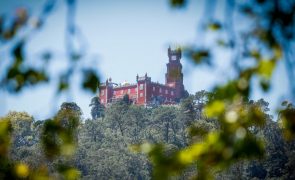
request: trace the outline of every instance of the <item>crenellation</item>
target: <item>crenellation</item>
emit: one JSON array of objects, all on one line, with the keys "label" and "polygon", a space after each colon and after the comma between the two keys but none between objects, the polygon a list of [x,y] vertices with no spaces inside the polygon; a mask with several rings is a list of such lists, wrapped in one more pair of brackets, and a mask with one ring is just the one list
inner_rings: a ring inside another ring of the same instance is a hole
[{"label": "crenellation", "polygon": [[184,88],[183,81],[182,66],[180,61],[181,57],[181,52],[180,48],[173,50],[169,46],[168,50],[168,54],[169,60],[167,64],[167,71],[165,75],[165,85],[158,82],[153,82],[146,72],[144,76],[136,75],[136,83],[132,83],[124,82],[119,84],[112,82],[111,78],[107,79],[105,83],[101,83],[98,95],[100,99],[102,104],[106,105],[109,103],[115,102],[123,98],[127,94],[132,102],[134,104],[141,105],[154,104],[152,103],[171,105],[178,103],[181,98],[183,98],[185,90]]}]

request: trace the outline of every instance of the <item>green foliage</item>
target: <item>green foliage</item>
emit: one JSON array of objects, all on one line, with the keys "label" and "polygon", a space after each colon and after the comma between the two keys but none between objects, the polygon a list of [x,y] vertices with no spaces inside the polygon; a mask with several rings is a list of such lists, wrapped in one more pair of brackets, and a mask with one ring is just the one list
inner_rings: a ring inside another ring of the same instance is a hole
[{"label": "green foliage", "polygon": [[91,108],[91,113],[92,119],[98,119],[96,118],[104,117],[104,115],[105,107],[100,103],[100,99],[96,96],[91,99],[91,103],[89,105]]},{"label": "green foliage", "polygon": [[216,31],[221,29],[222,27],[222,25],[218,22],[212,22],[210,23],[209,23],[207,27],[209,30]]},{"label": "green foliage", "polygon": [[94,72],[96,71],[91,70],[87,69],[89,70],[84,70],[83,75],[84,79],[82,85],[82,86],[85,90],[89,90],[94,93],[97,91],[97,87],[99,86],[99,79],[96,73]]},{"label": "green foliage", "polygon": [[207,49],[197,49],[190,47],[188,48],[184,48],[184,54],[188,56],[189,58],[193,60],[194,63],[198,65],[203,64],[205,64],[211,66],[212,64],[211,59],[211,55],[209,50]]},{"label": "green foliage", "polygon": [[[216,85],[212,92],[212,96],[208,97],[208,102],[204,108],[204,117],[211,119],[216,119],[218,123],[217,129],[211,131],[201,126],[195,125],[190,129],[191,135],[201,135],[203,138],[197,138],[190,142],[189,146],[175,151],[173,154],[167,155],[163,150],[163,146],[159,145],[149,145],[147,150],[139,146],[138,150],[148,154],[155,168],[154,172],[155,177],[161,179],[165,179],[172,175],[178,174],[188,167],[193,165],[197,166],[197,179],[211,179],[213,174],[218,171],[228,167],[243,158],[260,157],[264,155],[264,148],[261,141],[253,134],[253,129],[262,128],[268,117],[264,112],[263,102],[256,103],[246,102],[250,95],[251,83],[254,78],[258,78],[262,91],[268,91],[271,85],[270,82],[273,72],[279,61],[283,56],[283,49],[288,53],[286,47],[290,45],[285,41],[294,40],[294,31],[289,31],[294,28],[294,3],[289,7],[279,1],[252,1],[238,4],[243,7],[241,13],[255,23],[254,28],[247,29],[240,34],[230,34],[229,39],[235,40],[236,36],[243,36],[244,40],[247,44],[243,47],[243,54],[239,54],[239,58],[234,58],[233,63],[236,76],[226,83],[221,85]],[[212,65],[211,56],[213,49],[195,48],[184,48],[184,54],[196,64],[203,64]],[[292,105],[284,105],[287,107],[280,112],[281,120],[285,136],[290,139],[294,137],[294,109]],[[211,20],[206,28],[213,31],[222,30],[223,24]],[[187,112],[192,112],[193,102],[185,102],[183,109],[187,109]],[[242,59],[250,59],[254,60],[252,66],[244,66]],[[248,42],[254,42],[259,44],[259,49],[248,46]],[[232,27],[226,27],[233,24],[224,24],[228,33],[233,33]],[[232,1],[225,4],[231,8],[227,10],[233,11]],[[236,46],[233,41],[233,45],[228,47],[234,50],[242,47]],[[290,72],[291,85],[293,85],[293,72]],[[290,60],[285,56],[286,62]],[[175,6],[175,1],[170,3]],[[210,2],[207,5],[211,6]]]},{"label": "green foliage", "polygon": [[[230,166],[238,160],[243,158],[258,157],[262,157],[264,153],[264,149],[261,140],[258,140],[251,132],[250,128],[257,126],[263,126],[265,119],[265,115],[259,106],[252,104],[248,104],[238,101],[233,106],[226,106],[223,102],[214,101],[213,104],[206,106],[205,111],[207,117],[217,119],[220,127],[214,131],[209,132],[206,135],[206,131],[201,131],[199,135],[203,135],[203,139],[192,142],[189,146],[176,151],[168,156],[163,151],[162,146],[154,146],[147,152],[153,163],[155,168],[155,177],[161,179],[165,179],[169,176],[178,174],[191,165],[197,165],[197,178],[202,179],[212,177],[212,173]],[[251,147],[250,149],[246,147]]]},{"label": "green foliage", "polygon": [[21,91],[24,87],[30,86],[42,83],[43,82],[48,82],[49,78],[47,73],[44,68],[42,69],[37,69],[33,67],[27,66],[24,60],[24,51],[23,53],[24,46],[24,42],[20,42],[12,51],[13,61],[12,65],[9,68],[7,72],[6,76],[2,81],[2,83],[6,86],[7,86],[8,90],[12,92],[17,92]]},{"label": "green foliage", "polygon": [[170,4],[174,7],[181,7],[185,6],[185,5],[187,1],[185,0],[170,0]]},{"label": "green foliage", "polygon": [[61,109],[53,119],[46,120],[44,124],[43,130],[42,143],[44,147],[44,152],[48,158],[53,158],[57,156],[69,156],[73,155],[76,144],[76,140],[75,136],[76,134],[76,130],[80,122],[80,118],[81,112],[79,107],[74,103],[62,103]]},{"label": "green foliage", "polygon": [[[11,179],[18,177],[27,177],[33,179],[45,178],[64,179],[122,179],[148,179],[152,177],[162,179],[172,176],[176,178],[185,179],[196,176],[200,178],[234,178],[239,177],[243,179],[258,178],[292,178],[294,148],[294,142],[285,142],[278,124],[270,120],[271,116],[264,113],[268,110],[268,103],[263,100],[245,102],[237,101],[235,105],[228,109],[225,104],[224,112],[213,113],[214,117],[199,116],[198,112],[206,113],[208,99],[211,95],[203,90],[181,101],[181,105],[173,106],[161,106],[153,108],[147,108],[127,104],[122,101],[114,103],[106,109],[104,118],[88,119],[84,121],[76,119],[82,115],[79,107],[74,103],[63,103],[58,113],[53,119],[44,121],[35,121],[31,116],[24,112],[12,112],[6,117],[0,121],[1,150],[5,150],[0,162],[5,164],[6,169],[2,168],[0,172]],[[10,131],[16,121],[30,122],[31,126],[19,126],[18,130]],[[249,157],[260,157],[263,150],[267,151],[260,160],[248,160]],[[33,139],[27,143],[15,143],[20,140],[25,141],[25,136]],[[17,137],[18,132],[27,132],[22,136]],[[40,143],[45,137],[49,144]],[[131,151],[144,152],[135,154]],[[230,169],[221,172],[226,167]],[[46,147],[50,150],[43,151]],[[262,141],[264,145],[262,150]]]},{"label": "green foliage", "polygon": [[[56,177],[67,179],[78,179],[80,175],[79,171],[71,166],[67,165],[66,159],[73,155],[75,148],[77,138],[76,134],[76,130],[80,122],[81,110],[75,103],[64,103],[61,107],[61,109],[55,117],[51,120],[47,120],[43,123],[34,123],[34,119],[25,112],[11,112],[5,117],[0,119],[0,168],[0,179],[48,179]],[[59,156],[65,159],[63,162],[56,163],[56,168],[50,165],[54,159],[53,158]],[[40,142],[42,138],[43,151],[41,151]],[[51,168],[54,173],[49,172]],[[50,161],[45,160],[47,157]],[[9,144],[11,140],[13,144]]]},{"label": "green foliage", "polygon": [[126,93],[123,97],[122,101],[127,104],[131,104],[131,100],[129,99],[129,95],[127,94]]},{"label": "green foliage", "polygon": [[[26,53],[26,45],[29,39],[36,34],[36,32],[40,30],[43,24],[45,24],[48,17],[52,12],[58,1],[50,0],[44,2],[43,6],[38,15],[31,14],[27,8],[21,7],[17,8],[15,12],[12,16],[9,14],[0,14],[0,43],[1,47],[8,47],[6,51],[11,55],[11,59],[2,59],[10,62],[3,68],[5,73],[0,77],[0,85],[11,93],[20,93],[23,89],[45,83],[49,83],[53,75],[57,72],[52,73],[48,72],[50,62],[53,58],[54,52],[44,51],[40,57],[32,63],[27,60]],[[65,24],[67,24],[66,30],[67,32],[65,40],[66,42],[67,56],[69,65],[64,69],[62,73],[58,73],[58,84],[56,87],[57,93],[61,93],[67,91],[71,87],[70,81],[74,74],[80,74],[82,80],[80,83],[82,88],[91,92],[96,92],[99,81],[99,77],[93,69],[84,67],[80,68],[79,61],[87,59],[85,57],[84,47],[76,48],[76,46],[84,46],[80,41],[81,37],[77,38],[77,24],[73,22],[75,15],[75,8],[76,1],[65,1],[68,8],[67,16],[72,18],[66,18]]]},{"label": "green foliage", "polygon": [[10,144],[10,138],[12,130],[12,128],[11,124],[10,119],[6,117],[7,118],[1,118],[0,125],[0,143],[0,148],[1,164],[3,163],[2,160],[5,160],[6,157],[8,152],[8,148]]},{"label": "green foliage", "polygon": [[[198,179],[206,179],[216,177],[229,177],[234,178],[237,170],[244,178],[257,177],[276,177],[289,176],[291,171],[286,173],[287,160],[285,147],[286,146],[277,123],[271,121],[270,116],[264,113],[268,111],[268,103],[261,99],[257,102],[249,101],[236,101],[233,106],[223,105],[222,111],[215,111],[209,116],[207,115],[200,119],[192,121],[190,125],[185,125],[185,135],[181,136],[182,140],[186,139],[187,144],[178,144],[172,141],[168,141],[164,144],[144,143],[137,145],[131,146],[131,149],[137,152],[142,152],[147,154],[153,165],[153,177],[156,179],[166,179],[172,176],[179,176],[187,178],[193,176]],[[156,111],[157,116],[165,124],[166,114],[166,110],[159,107]],[[181,107],[178,111],[181,113],[173,121],[181,120],[186,118]],[[182,106],[186,107],[192,96],[188,100],[184,100]],[[217,107],[205,106],[204,113],[208,112],[208,107],[212,109]],[[230,173],[220,171],[230,168]],[[171,142],[177,146],[171,149]],[[253,158],[259,158],[259,161],[251,160]],[[199,92],[195,94],[204,94],[204,92]],[[176,134],[182,134],[180,130]],[[155,143],[160,143],[164,141],[162,140]],[[199,102],[194,105],[198,107]],[[186,124],[184,120],[180,123]],[[259,172],[256,171],[260,168]]]},{"label": "green foliage", "polygon": [[279,120],[284,131],[284,134],[287,139],[290,140],[294,139],[295,135],[295,109],[292,103],[289,103],[285,101],[285,102],[282,103],[283,107],[284,105],[284,109],[280,111],[280,118]]}]

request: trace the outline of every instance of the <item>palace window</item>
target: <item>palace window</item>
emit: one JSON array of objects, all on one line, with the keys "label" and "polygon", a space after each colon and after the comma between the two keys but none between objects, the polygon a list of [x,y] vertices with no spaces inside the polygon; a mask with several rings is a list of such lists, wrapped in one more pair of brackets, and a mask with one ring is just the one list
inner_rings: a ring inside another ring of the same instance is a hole
[{"label": "palace window", "polygon": [[101,94],[103,97],[104,93],[104,90],[101,90]]},{"label": "palace window", "polygon": [[177,60],[177,59],[176,55],[174,55],[170,58],[173,60]]},{"label": "palace window", "polygon": [[140,84],[140,88],[138,89],[143,90],[144,85],[142,84]]},{"label": "palace window", "polygon": [[153,85],[153,91],[155,91],[155,87]]},{"label": "palace window", "polygon": [[166,94],[168,94],[168,90],[166,88],[165,93]]},{"label": "palace window", "polygon": [[143,93],[140,93],[140,97],[143,97]]},{"label": "palace window", "polygon": [[171,95],[173,96],[174,95],[174,91],[171,91]]},{"label": "palace window", "polygon": [[131,90],[129,89],[128,89],[128,93],[129,95]]},{"label": "palace window", "polygon": [[162,93],[162,89],[160,87],[159,92]]}]

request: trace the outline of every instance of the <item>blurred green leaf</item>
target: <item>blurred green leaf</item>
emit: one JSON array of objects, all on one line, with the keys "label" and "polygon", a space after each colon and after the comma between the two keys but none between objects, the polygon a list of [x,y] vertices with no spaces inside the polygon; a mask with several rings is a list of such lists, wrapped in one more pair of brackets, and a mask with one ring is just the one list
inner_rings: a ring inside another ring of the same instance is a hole
[{"label": "blurred green leaf", "polygon": [[224,112],[225,108],[225,103],[221,101],[215,100],[217,101],[214,101],[206,106],[204,112],[206,116],[210,118],[215,117],[219,115]]},{"label": "blurred green leaf", "polygon": [[208,24],[207,27],[209,30],[214,31],[220,30],[222,27],[222,25],[218,22],[212,22]]},{"label": "blurred green leaf", "polygon": [[295,109],[293,105],[294,104],[288,104],[288,102],[284,102],[283,105],[287,106],[282,110],[280,112],[280,122],[281,120],[284,135],[287,140],[291,140],[295,139]]},{"label": "blurred green leaf", "polygon": [[23,179],[28,178],[29,174],[30,174],[30,170],[28,166],[29,165],[27,165],[24,163],[20,163],[16,164],[14,168],[16,176],[20,179]]},{"label": "blurred green leaf", "polygon": [[59,79],[58,90],[57,88],[58,93],[60,93],[69,89],[70,85],[69,83],[70,73],[68,72],[63,74],[62,74]]},{"label": "blurred green leaf", "polygon": [[249,94],[249,90],[248,81],[242,78],[238,81],[230,81],[226,84],[222,86],[216,86],[214,89],[214,96],[211,98],[214,100],[228,100],[230,101],[234,99],[239,96],[241,96],[247,98],[248,98]]},{"label": "blurred green leaf", "polygon": [[64,165],[59,165],[58,168],[58,170],[62,175],[65,180],[75,180],[80,179],[81,174],[80,171],[79,171],[76,169],[70,166]]},{"label": "blurred green leaf", "polygon": [[96,92],[98,87],[99,87],[99,79],[95,71],[87,69],[83,71],[83,78],[82,87],[85,89],[87,89],[94,93]]},{"label": "blurred green leaf", "polygon": [[186,5],[186,0],[170,0],[170,5],[171,3],[172,7],[182,7]]},{"label": "blurred green leaf", "polygon": [[23,52],[24,46],[24,42],[22,41],[16,45],[13,50],[12,53],[15,59],[17,65],[21,64],[23,62],[24,58]]},{"label": "blurred green leaf", "polygon": [[76,144],[76,140],[75,136],[78,126],[80,122],[81,115],[80,108],[76,108],[76,104],[63,104],[60,110],[56,116],[52,119],[46,120],[44,124],[42,135],[42,142],[43,148],[47,158],[51,159],[55,157],[62,156],[71,156],[75,152]]},{"label": "blurred green leaf", "polygon": [[261,55],[259,50],[255,49],[251,50],[249,54],[250,54],[250,56],[258,60],[261,58]]},{"label": "blurred green leaf", "polygon": [[263,60],[259,61],[258,68],[257,67],[258,75],[262,76],[262,78],[266,79],[270,79],[274,69],[276,66],[276,62],[273,58],[273,60]]},{"label": "blurred green leaf", "polygon": [[12,132],[12,128],[11,123],[9,118],[0,118],[0,157],[1,157],[0,159],[4,158],[7,154],[8,153],[8,149],[10,144],[10,137]]},{"label": "blurred green leaf", "polygon": [[262,89],[262,90],[266,92],[267,91],[270,89],[270,81],[265,79],[261,79],[260,82],[260,86]]},{"label": "blurred green leaf", "polygon": [[194,63],[198,65],[199,64],[205,63],[206,64],[210,66],[211,64],[212,66],[211,62],[210,51],[205,49],[188,49],[187,52],[188,57],[193,60]]}]

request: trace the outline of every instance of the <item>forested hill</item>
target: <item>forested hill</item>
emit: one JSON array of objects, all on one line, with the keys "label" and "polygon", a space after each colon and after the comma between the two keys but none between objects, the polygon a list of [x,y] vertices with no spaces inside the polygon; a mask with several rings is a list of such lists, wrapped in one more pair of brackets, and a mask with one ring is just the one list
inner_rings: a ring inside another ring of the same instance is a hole
[{"label": "forested hill", "polygon": [[[202,135],[221,128],[217,120],[205,118],[202,114],[203,108],[206,101],[206,92],[202,91],[190,96],[182,101],[178,106],[158,106],[146,108],[142,106],[131,105],[128,101],[124,100],[114,103],[105,109],[99,102],[99,99],[93,98],[90,105],[92,109],[92,114],[93,118],[84,120],[79,119],[78,130],[74,134],[77,147],[74,156],[69,158],[59,157],[53,160],[48,160],[44,155],[40,142],[44,142],[44,137],[40,137],[45,128],[43,126],[48,127],[47,120],[43,121],[37,121],[25,112],[12,112],[7,115],[11,119],[12,123],[13,131],[12,135],[13,139],[9,154],[9,158],[16,162],[23,162],[29,165],[31,169],[37,168],[46,165],[49,167],[49,172],[54,176],[59,176],[55,171],[58,164],[69,164],[74,166],[80,171],[81,179],[151,179],[153,171],[153,167],[148,158],[145,154],[134,152],[131,147],[131,145],[149,142],[155,144],[159,143],[164,144],[166,155],[173,153],[177,149],[185,147],[190,143],[197,139],[202,141]],[[217,179],[247,179],[256,178],[260,179],[273,178],[291,179],[295,177],[294,171],[295,167],[295,142],[286,142],[283,138],[278,123],[272,120],[270,116],[266,115],[267,119],[263,128],[252,128],[251,131],[258,138],[263,138],[266,150],[265,156],[261,159],[243,160],[236,163],[227,170],[220,172],[214,172]],[[60,111],[71,109],[81,116],[81,109],[74,103],[64,103],[61,107]],[[194,175],[198,171],[193,167],[189,167],[177,178],[186,179]],[[258,102],[249,101],[249,105],[254,104],[259,104],[264,110],[266,114],[268,110],[268,103],[260,99]],[[56,151],[54,144],[47,147],[52,150],[46,151],[47,155]],[[194,131],[202,131],[202,133],[194,133]]]}]

